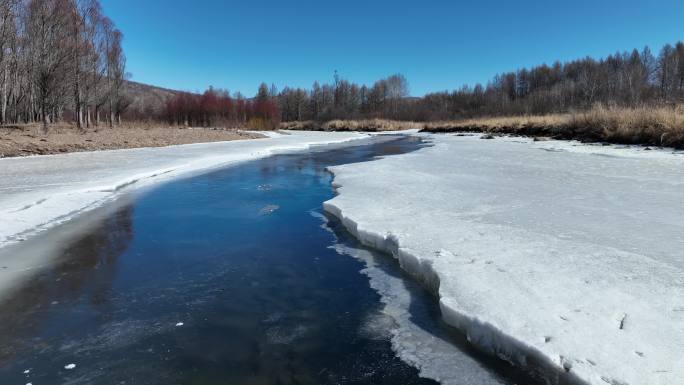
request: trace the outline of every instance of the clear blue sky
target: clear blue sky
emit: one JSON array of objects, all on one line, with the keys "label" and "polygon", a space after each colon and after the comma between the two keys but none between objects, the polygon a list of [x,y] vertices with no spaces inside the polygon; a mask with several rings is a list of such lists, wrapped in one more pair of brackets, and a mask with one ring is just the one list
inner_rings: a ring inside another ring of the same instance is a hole
[{"label": "clear blue sky", "polygon": [[655,53],[666,43],[684,39],[684,0],[576,0],[572,1],[496,0],[463,1],[347,0],[343,1],[251,0],[236,1],[186,0],[101,0],[105,11],[125,34],[124,46],[133,80],[170,88],[192,91],[204,90],[210,85],[253,96],[260,82],[274,83],[281,89],[284,85],[310,87],[314,80],[330,82],[335,70],[351,81],[370,84],[376,79],[395,73],[403,73],[409,80],[412,95],[420,96],[427,92],[458,88],[465,83],[486,82],[496,73],[538,64],[587,56],[602,57],[614,52],[649,45]]}]

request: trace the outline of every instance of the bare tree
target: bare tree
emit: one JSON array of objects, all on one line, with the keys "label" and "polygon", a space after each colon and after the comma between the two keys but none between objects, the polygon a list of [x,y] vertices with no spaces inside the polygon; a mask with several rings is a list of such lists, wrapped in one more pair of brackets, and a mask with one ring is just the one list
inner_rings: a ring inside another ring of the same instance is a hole
[{"label": "bare tree", "polygon": [[80,4],[80,12],[84,22],[83,36],[85,47],[83,69],[85,78],[82,89],[82,101],[85,111],[85,123],[87,127],[91,127],[93,114],[104,72],[104,62],[101,55],[103,42],[102,35],[103,17],[100,4],[97,0],[83,0]]},{"label": "bare tree", "polygon": [[409,95],[409,91],[408,82],[405,77],[401,74],[396,74],[387,78],[386,82],[387,86],[387,97],[390,104],[390,109],[392,117],[396,118],[398,116],[399,110],[400,105],[404,98]]},{"label": "bare tree", "polygon": [[109,112],[108,123],[111,128],[119,121],[120,113],[120,100],[123,96],[121,92],[125,78],[125,69],[126,59],[122,47],[122,42],[123,34],[117,29],[114,26],[110,19],[106,18],[103,21],[103,44],[105,63],[106,95]]},{"label": "bare tree", "polygon": [[44,133],[48,131],[50,120],[55,120],[60,109],[59,102],[64,96],[65,92],[64,80],[71,69],[69,67],[69,61],[73,56],[73,52],[69,37],[68,26],[71,14],[69,0],[33,0],[29,3],[26,23],[29,45],[28,49],[33,63],[33,81],[36,88],[40,116],[42,120]]},{"label": "bare tree", "polygon": [[677,67],[676,71],[677,85],[677,89],[680,97],[684,96],[684,43],[678,42],[675,47]]},{"label": "bare tree", "polygon": [[666,44],[662,49],[659,55],[657,64],[658,78],[660,88],[661,98],[666,102],[670,100],[676,83],[677,57],[675,49],[670,44]]},{"label": "bare tree", "polygon": [[12,56],[15,51],[14,48],[17,41],[17,27],[16,23],[18,0],[0,0],[0,70],[2,73],[2,80],[0,100],[0,122],[3,124],[7,123],[7,113],[9,90],[10,74],[13,58]]},{"label": "bare tree", "polygon": [[73,111],[75,124],[80,128],[91,125],[93,111],[108,104],[115,117],[109,117],[110,122],[120,119],[120,114],[129,103],[124,96],[122,90],[125,78],[125,58],[121,45],[122,34],[114,27],[113,22],[103,17],[99,0],[0,0],[0,123],[41,121],[46,132],[50,123],[63,118],[64,111]]}]

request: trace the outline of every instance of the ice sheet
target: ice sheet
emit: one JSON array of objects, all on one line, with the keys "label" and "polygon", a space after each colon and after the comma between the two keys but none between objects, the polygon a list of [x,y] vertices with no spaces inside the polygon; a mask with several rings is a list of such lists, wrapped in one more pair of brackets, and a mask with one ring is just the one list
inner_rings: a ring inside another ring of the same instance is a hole
[{"label": "ice sheet", "polygon": [[665,385],[682,383],[684,368],[684,157],[667,151],[580,145],[572,142],[543,142],[506,138],[482,140],[477,137],[429,136],[436,146],[412,153],[364,163],[332,167],[340,195],[324,205],[327,211],[341,218],[346,227],[367,245],[393,253],[404,268],[439,295],[443,319],[466,333],[470,341],[481,349],[545,375],[551,382],[600,384]]}]

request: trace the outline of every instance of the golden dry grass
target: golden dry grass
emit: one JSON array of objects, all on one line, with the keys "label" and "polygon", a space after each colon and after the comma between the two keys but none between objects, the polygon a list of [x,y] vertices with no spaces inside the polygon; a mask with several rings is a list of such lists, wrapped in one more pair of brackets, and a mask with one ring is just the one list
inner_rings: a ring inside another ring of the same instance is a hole
[{"label": "golden dry grass", "polygon": [[561,139],[576,139],[588,141],[601,141],[626,144],[638,144],[675,147],[679,148],[684,147],[684,106],[647,107],[631,108],[597,106],[586,111],[539,116],[526,116],[483,118],[443,122],[432,122],[425,124],[425,132],[456,132],[460,131],[554,137]]},{"label": "golden dry grass", "polygon": [[314,121],[309,120],[307,121],[301,121],[281,122],[279,125],[279,129],[286,130],[293,130],[316,131],[321,131],[322,129],[321,124]]},{"label": "golden dry grass", "polygon": [[528,116],[492,117],[477,118],[452,121],[443,121],[429,122],[424,125],[425,131],[483,131],[495,133],[509,133],[516,132],[533,128],[542,129],[567,125],[571,118],[571,114],[554,114],[550,115]]},{"label": "golden dry grass", "polygon": [[423,127],[423,125],[419,123],[378,119],[370,119],[368,120],[336,120],[330,121],[324,124],[324,129],[332,131],[342,130],[357,131],[395,131],[413,129],[419,129]]},{"label": "golden dry grass", "polygon": [[618,108],[607,108],[598,106],[584,113],[576,113],[572,115],[571,127],[591,129],[598,133],[599,137],[608,142],[632,144],[643,144],[676,147],[684,147],[684,106],[650,108],[644,107],[632,109]]},{"label": "golden dry grass", "polygon": [[365,131],[370,132],[391,131],[395,131],[413,129],[422,129],[425,125],[421,123],[378,119],[364,119],[362,120],[333,120],[322,123],[312,121],[294,122],[289,122],[281,123],[280,129],[307,130],[340,131]]}]

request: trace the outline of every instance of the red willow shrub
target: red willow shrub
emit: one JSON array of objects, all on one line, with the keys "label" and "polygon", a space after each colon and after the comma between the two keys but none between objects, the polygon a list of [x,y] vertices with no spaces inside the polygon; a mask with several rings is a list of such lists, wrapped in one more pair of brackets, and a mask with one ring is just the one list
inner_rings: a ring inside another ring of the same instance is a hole
[{"label": "red willow shrub", "polygon": [[202,94],[182,93],[177,94],[167,102],[164,115],[168,122],[175,125],[206,127],[248,127],[254,129],[274,129],[279,123],[280,113],[277,103],[270,96],[256,98],[252,100],[245,99],[241,97],[234,98],[224,91],[218,91],[211,88]]}]

